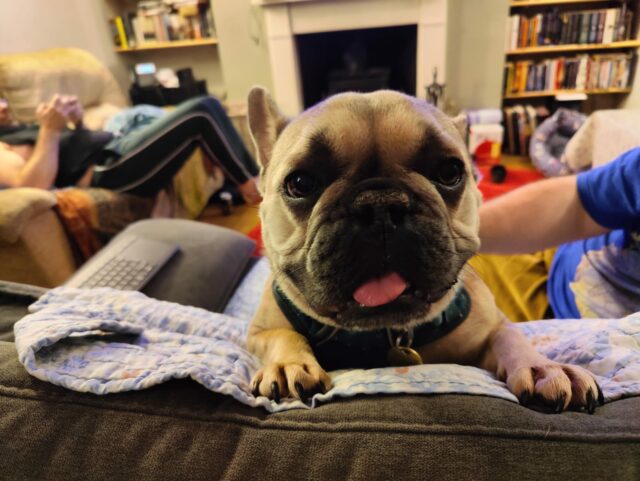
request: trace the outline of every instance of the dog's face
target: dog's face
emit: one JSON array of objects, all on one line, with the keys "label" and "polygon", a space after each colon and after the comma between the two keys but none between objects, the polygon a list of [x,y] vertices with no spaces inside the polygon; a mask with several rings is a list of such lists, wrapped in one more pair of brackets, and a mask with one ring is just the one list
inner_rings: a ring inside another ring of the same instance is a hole
[{"label": "dog's face", "polygon": [[326,323],[349,329],[369,329],[406,326],[418,323],[438,314],[451,300],[460,270],[479,246],[477,208],[480,198],[460,132],[453,120],[425,102],[396,92],[384,91],[367,94],[348,93],[332,97],[290,121],[282,116],[264,89],[256,88],[249,95],[249,120],[262,168],[261,178],[263,238],[276,280],[290,299],[303,311]]}]

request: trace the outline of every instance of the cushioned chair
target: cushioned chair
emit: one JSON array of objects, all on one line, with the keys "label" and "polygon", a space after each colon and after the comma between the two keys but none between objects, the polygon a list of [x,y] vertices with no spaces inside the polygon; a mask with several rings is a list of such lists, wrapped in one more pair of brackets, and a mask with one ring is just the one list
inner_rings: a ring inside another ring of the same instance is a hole
[{"label": "cushioned chair", "polygon": [[[0,98],[6,98],[15,117],[21,122],[35,122],[35,109],[39,102],[46,101],[55,93],[77,94],[85,110],[85,123],[88,128],[101,129],[111,116],[127,106],[127,101],[113,75],[101,62],[88,52],[73,48],[57,48],[36,52],[0,55]],[[52,209],[57,198],[51,193],[7,189],[0,193],[0,279],[49,287],[62,284],[78,267],[78,259],[73,256],[73,243]],[[223,179],[217,178],[212,182],[202,163],[202,151],[197,149],[174,180],[170,200],[172,217],[196,218],[213,192],[221,187]],[[248,146],[252,148],[245,122],[245,112],[235,107],[229,115]],[[100,208],[107,211],[118,207],[105,204]]]}]

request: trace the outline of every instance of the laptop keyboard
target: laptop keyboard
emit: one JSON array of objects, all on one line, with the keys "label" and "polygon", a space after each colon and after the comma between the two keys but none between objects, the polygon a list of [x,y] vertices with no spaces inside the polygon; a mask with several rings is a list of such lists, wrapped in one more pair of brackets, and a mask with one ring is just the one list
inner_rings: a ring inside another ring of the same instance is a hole
[{"label": "laptop keyboard", "polygon": [[83,288],[104,287],[106,286],[122,290],[137,290],[145,285],[155,266],[147,262],[116,257],[77,287]]}]

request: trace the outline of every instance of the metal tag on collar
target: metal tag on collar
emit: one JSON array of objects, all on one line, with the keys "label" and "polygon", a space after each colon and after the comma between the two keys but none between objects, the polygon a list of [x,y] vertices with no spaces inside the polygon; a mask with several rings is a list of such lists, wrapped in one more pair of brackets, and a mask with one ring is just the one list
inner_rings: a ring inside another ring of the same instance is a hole
[{"label": "metal tag on collar", "polygon": [[[423,364],[423,361],[419,353],[410,347],[413,341],[413,327],[402,331],[393,341],[391,329],[386,329],[391,347],[387,353],[387,359],[389,366],[393,366],[397,367],[404,366],[409,366]],[[406,340],[403,342],[404,337],[406,336]]]}]

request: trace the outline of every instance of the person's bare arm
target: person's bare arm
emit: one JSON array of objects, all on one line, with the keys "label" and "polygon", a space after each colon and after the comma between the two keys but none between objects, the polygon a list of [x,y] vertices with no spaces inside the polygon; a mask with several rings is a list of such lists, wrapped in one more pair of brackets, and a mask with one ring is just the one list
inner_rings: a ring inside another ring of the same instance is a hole
[{"label": "person's bare arm", "polygon": [[0,182],[6,185],[14,187],[33,187],[47,189],[52,187],[58,171],[58,156],[60,135],[67,121],[67,115],[66,108],[60,97],[56,95],[48,103],[39,105],[36,113],[40,126],[38,137],[32,154],[20,168],[16,169],[15,159],[10,158],[11,152],[4,152],[0,160],[0,165],[6,173],[0,176]]},{"label": "person's bare arm", "polygon": [[569,176],[544,180],[523,187],[483,204],[480,208],[480,226],[481,252],[507,254],[532,252],[574,240],[595,236],[610,231],[595,222],[585,210],[578,195],[576,176]]}]

